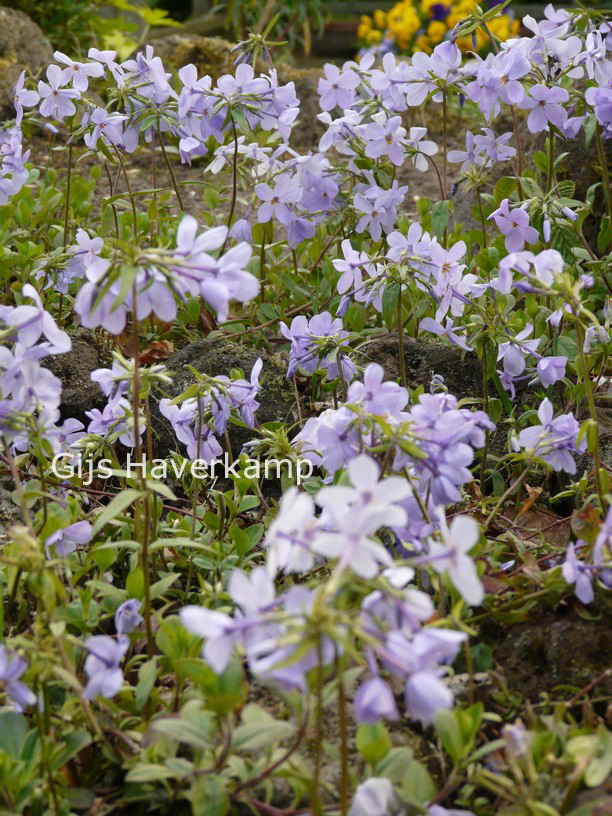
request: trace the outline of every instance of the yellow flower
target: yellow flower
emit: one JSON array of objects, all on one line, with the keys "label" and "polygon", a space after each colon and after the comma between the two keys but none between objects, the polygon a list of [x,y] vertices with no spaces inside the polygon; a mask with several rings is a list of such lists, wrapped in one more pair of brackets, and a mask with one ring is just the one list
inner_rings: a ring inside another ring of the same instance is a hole
[{"label": "yellow flower", "polygon": [[427,29],[427,35],[431,42],[435,44],[440,43],[443,39],[446,33],[446,26],[443,22],[439,21],[432,21],[429,25]]},{"label": "yellow flower", "polygon": [[421,0],[420,10],[423,15],[427,17],[431,16],[431,9],[434,4],[440,0]]},{"label": "yellow flower", "polygon": [[370,18],[364,15],[361,19],[357,31],[357,36],[359,40],[365,40],[370,32],[371,30],[371,22]]},{"label": "yellow flower", "polygon": [[419,16],[413,7],[402,4],[397,4],[389,13],[387,19],[388,29],[397,37],[402,36],[405,38],[415,33],[419,28],[421,24]]},{"label": "yellow flower", "polygon": [[417,39],[415,43],[415,51],[421,51],[428,54],[432,53],[433,48],[431,43],[426,35],[420,35]]},{"label": "yellow flower", "polygon": [[379,9],[374,12],[373,18],[374,24],[377,29],[384,30],[386,27],[386,22],[387,14],[382,10]]},{"label": "yellow flower", "polygon": [[380,43],[382,39],[383,32],[379,30],[373,29],[368,34],[366,38],[367,45],[376,45]]},{"label": "yellow flower", "polygon": [[488,25],[493,34],[503,41],[518,35],[520,25],[518,20],[514,20],[506,14],[490,21]]}]

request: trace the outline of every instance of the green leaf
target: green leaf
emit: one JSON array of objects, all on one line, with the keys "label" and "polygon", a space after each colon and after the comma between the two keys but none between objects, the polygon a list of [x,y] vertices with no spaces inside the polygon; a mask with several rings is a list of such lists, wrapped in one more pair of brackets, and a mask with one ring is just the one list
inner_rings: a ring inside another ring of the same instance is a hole
[{"label": "green leaf", "polygon": [[179,575],[178,573],[172,573],[162,578],[151,586],[150,591],[152,600],[162,597],[172,584],[178,579]]},{"label": "green leaf", "polygon": [[405,794],[409,802],[418,806],[423,806],[432,800],[436,792],[436,787],[427,769],[419,762],[415,760],[410,763],[401,781],[402,790]]},{"label": "green leaf", "polygon": [[150,763],[142,763],[129,771],[126,777],[126,781],[132,783],[140,783],[159,782],[165,779],[170,779],[174,777],[174,774],[162,765]]},{"label": "green leaf", "polygon": [[51,759],[51,766],[53,770],[57,770],[61,768],[92,742],[91,737],[87,731],[72,731],[61,738],[61,742]]},{"label": "green leaf", "polygon": [[277,720],[267,712],[255,704],[249,704],[242,710],[242,725],[235,730],[233,737],[233,746],[242,750],[257,751],[270,746],[275,745],[293,735],[295,728],[291,723]]},{"label": "green leaf", "polygon": [[451,711],[442,709],[437,712],[435,723],[435,729],[445,749],[453,761],[456,763],[461,759],[464,749],[464,744],[459,723],[454,711]]},{"label": "green leaf", "polygon": [[381,723],[369,724],[363,723],[357,728],[356,742],[356,746],[359,752],[367,762],[374,764],[381,761],[389,752],[392,746],[391,740],[385,726]]},{"label": "green leaf", "polygon": [[136,687],[135,698],[137,710],[141,710],[147,701],[155,684],[157,671],[156,658],[154,657],[141,665],[138,672],[138,683]]},{"label": "green leaf", "polygon": [[384,290],[382,298],[382,314],[387,328],[391,328],[395,319],[396,306],[399,293],[399,285],[395,282],[389,282]]},{"label": "green leaf", "polygon": [[0,753],[4,753],[11,757],[16,759],[20,757],[26,738],[28,730],[27,722],[24,716],[13,711],[6,710],[0,712]]},{"label": "green leaf", "polygon": [[207,749],[211,747],[212,743],[210,738],[210,734],[198,725],[180,718],[164,717],[154,722],[153,727],[155,731],[180,743],[186,744],[198,749]]},{"label": "green leaf", "polygon": [[110,522],[126,510],[132,503],[145,495],[142,491],[131,489],[127,489],[115,496],[111,501],[97,517],[93,526],[92,536],[95,536]]},{"label": "green leaf", "polygon": [[191,802],[192,812],[193,816],[227,816],[230,806],[230,799],[223,779],[219,776],[215,776],[209,775],[198,778],[190,791],[189,798]]},{"label": "green leaf", "polygon": [[432,208],[432,229],[438,240],[442,240],[444,233],[448,226],[450,215],[450,202],[447,200],[443,200],[435,203]]}]

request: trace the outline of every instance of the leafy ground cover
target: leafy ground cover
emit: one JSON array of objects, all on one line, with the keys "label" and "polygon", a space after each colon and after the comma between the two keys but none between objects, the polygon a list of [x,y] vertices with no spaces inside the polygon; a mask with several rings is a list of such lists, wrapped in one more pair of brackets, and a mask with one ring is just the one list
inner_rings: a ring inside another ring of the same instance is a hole
[{"label": "leafy ground cover", "polygon": [[[265,31],[235,46],[236,71],[213,81],[189,65],[172,74],[149,47],[125,62],[93,47],[84,63],[59,52],[38,83],[22,76],[15,90],[15,117],[1,132],[0,208],[3,344],[0,348],[1,503],[0,800],[5,813],[147,813],[381,816],[390,814],[546,816],[606,813],[612,764],[610,595],[612,563],[608,428],[612,209],[607,157],[612,128],[612,32],[597,11],[546,9],[544,21],[524,18],[525,37],[498,41],[494,21],[502,9],[474,9],[432,53],[326,66],[319,84],[322,136],[309,152],[292,149],[292,132],[303,126],[294,85],[278,83]],[[455,41],[476,33],[491,45],[485,58],[462,54]],[[567,145],[578,145],[582,163],[569,179]]]}]

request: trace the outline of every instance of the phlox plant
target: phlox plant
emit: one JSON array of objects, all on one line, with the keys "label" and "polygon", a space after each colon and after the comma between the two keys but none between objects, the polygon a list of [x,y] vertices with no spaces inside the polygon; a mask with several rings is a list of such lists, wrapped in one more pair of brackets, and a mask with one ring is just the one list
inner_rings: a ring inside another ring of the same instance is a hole
[{"label": "phlox plant", "polygon": [[[302,113],[294,82],[280,82],[265,30],[235,47],[235,71],[213,80],[190,64],[171,71],[149,45],[127,60],[94,46],[82,61],[60,51],[37,80],[22,74],[14,90],[15,115],[0,132],[0,342],[0,455],[13,517],[0,542],[0,801],[7,814],[148,813],[378,816],[424,814],[571,814],[580,787],[596,791],[610,772],[611,738],[597,694],[608,673],[550,690],[529,706],[493,667],[491,627],[522,621],[544,607],[604,620],[612,586],[612,519],[609,466],[598,428],[609,387],[612,197],[607,160],[612,129],[612,28],[599,11],[553,9],[500,38],[501,7],[462,6],[438,40],[417,43],[411,60],[373,52],[341,65],[326,65],[318,81],[320,135],[310,151],[298,152],[291,139]],[[452,394],[441,369],[416,382],[409,352],[417,346],[445,352],[458,370],[477,371],[461,394]],[[70,365],[85,339],[100,353],[85,384],[98,401],[69,416]],[[564,149],[577,141],[597,150],[598,177],[584,197],[563,173]],[[563,539],[525,533],[525,518],[539,511],[567,532]],[[195,363],[195,348],[232,350],[229,371]],[[265,410],[279,366],[290,409]],[[473,226],[456,222],[455,191],[473,201]],[[253,465],[274,461],[289,466],[269,480]],[[437,192],[406,211],[426,177]],[[173,346],[194,354],[185,367],[168,359]],[[142,182],[137,162],[150,162],[152,187]],[[293,466],[305,462],[311,475],[302,484]],[[383,342],[398,365],[375,357]],[[211,466],[223,460],[227,471],[218,478]],[[483,674],[493,692],[478,692]]]}]

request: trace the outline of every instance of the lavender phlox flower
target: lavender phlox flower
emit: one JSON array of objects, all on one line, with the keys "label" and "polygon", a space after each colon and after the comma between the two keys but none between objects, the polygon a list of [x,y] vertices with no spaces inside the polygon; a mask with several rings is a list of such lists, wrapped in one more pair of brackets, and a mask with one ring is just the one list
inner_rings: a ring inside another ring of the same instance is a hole
[{"label": "lavender phlox flower", "polygon": [[18,340],[23,346],[28,347],[34,345],[43,334],[54,347],[54,353],[70,351],[71,341],[67,333],[59,329],[53,317],[44,308],[38,292],[31,284],[25,284],[22,289],[22,296],[33,301],[35,305],[5,306],[0,306],[0,319],[15,331]]},{"label": "lavender phlox flower", "polygon": [[351,107],[355,98],[355,90],[360,81],[358,75],[350,69],[341,71],[337,66],[327,63],[324,67],[324,76],[319,79],[318,87],[319,101],[320,106],[323,111],[329,111],[337,106],[344,110]]},{"label": "lavender phlox flower", "polygon": [[67,66],[63,69],[62,78],[62,84],[72,83],[73,88],[80,92],[88,90],[89,78],[100,77],[104,74],[104,67],[98,62],[85,63],[78,61],[74,61],[65,54],[59,51],[55,51],[54,58],[57,62]]},{"label": "lavender phlox flower", "polygon": [[363,233],[367,228],[374,241],[379,241],[383,230],[388,233],[393,229],[396,216],[396,209],[392,201],[392,191],[381,191],[373,201],[362,194],[355,195],[353,203],[356,210],[364,214],[359,219],[356,229],[358,233]]},{"label": "lavender phlox flower", "polygon": [[101,63],[104,69],[109,71],[119,88],[123,88],[125,76],[125,71],[116,61],[117,52],[113,50],[101,50],[91,46],[88,52],[88,56],[90,59]]},{"label": "lavender phlox flower", "polygon": [[47,539],[45,543],[45,550],[48,558],[50,558],[52,550],[56,557],[66,557],[78,549],[91,541],[93,530],[92,526],[87,522],[81,521],[72,524],[51,534]]},{"label": "lavender phlox flower", "polygon": [[314,500],[307,494],[302,492],[294,486],[283,494],[276,517],[268,529],[264,542],[267,549],[266,567],[271,575],[275,576],[279,571],[285,573],[306,573],[312,569],[314,562],[311,546],[320,526],[315,514]]},{"label": "lavender phlox flower", "polygon": [[[431,318],[423,318],[419,325],[419,330],[427,331],[447,338],[451,344],[456,345],[467,351],[473,351],[472,347],[468,345],[464,338],[459,335],[456,330],[453,330],[453,322],[451,318],[447,317],[445,326]],[[463,326],[459,330],[464,332]]]},{"label": "lavender phlox flower", "polygon": [[411,127],[409,133],[408,139],[404,140],[407,152],[410,157],[415,169],[421,172],[426,172],[429,167],[429,163],[426,157],[434,155],[438,152],[438,147],[436,143],[430,140],[423,139],[427,134],[427,129],[423,127]]},{"label": "lavender phlox flower", "polygon": [[11,655],[4,644],[0,644],[0,689],[3,689],[11,700],[16,711],[21,712],[27,707],[37,704],[37,696],[19,679],[27,669],[28,665],[26,661],[17,655]]},{"label": "lavender phlox flower", "polygon": [[347,403],[353,405],[359,405],[364,412],[383,417],[397,416],[406,406],[409,400],[408,391],[393,381],[384,381],[384,370],[378,363],[370,363],[364,371],[363,382],[355,381],[349,387],[347,395]]},{"label": "lavender phlox flower", "polygon": [[24,88],[25,82],[25,71],[22,71],[13,90],[13,101],[16,112],[16,126],[20,125],[23,117],[24,107],[34,107],[39,103],[40,99],[39,95],[36,91]]},{"label": "lavender phlox flower", "polygon": [[584,52],[578,56],[576,62],[579,64],[584,64],[588,77],[599,85],[604,86],[608,85],[612,79],[612,61],[606,58],[607,48],[601,33],[598,31],[593,31],[587,34],[584,46]]},{"label": "lavender phlox flower", "polygon": [[92,112],[88,112],[83,118],[82,124],[87,126],[88,130],[83,137],[86,145],[92,149],[96,149],[100,138],[106,144],[116,146],[120,146],[122,142],[123,132],[123,124],[128,117],[117,112],[109,113],[105,108],[96,107]]},{"label": "lavender phlox flower", "polygon": [[585,334],[583,346],[583,351],[586,353],[590,353],[594,344],[599,343],[606,343],[609,341],[609,337],[608,333],[604,327],[600,325],[598,326],[592,325],[587,328]]},{"label": "lavender phlox flower", "polygon": [[573,413],[563,414],[554,419],[554,410],[551,402],[546,397],[539,406],[538,415],[541,424],[523,429],[520,433],[518,439],[519,446],[535,453],[557,471],[564,471],[571,474],[576,473],[576,464],[572,454],[586,450],[586,439],[582,438],[578,443],[580,426],[574,417]]},{"label": "lavender phlox flower", "polygon": [[375,159],[385,155],[397,168],[403,164],[405,153],[402,143],[407,131],[401,126],[402,120],[400,116],[395,116],[388,118],[384,111],[379,111],[372,116],[372,122],[363,126],[360,133],[365,142],[365,155]]},{"label": "lavender phlox flower", "polygon": [[354,698],[355,718],[358,723],[368,723],[373,724],[382,719],[395,720],[399,719],[399,714],[393,693],[388,683],[378,676],[371,676],[360,684]]},{"label": "lavender phlox flower", "polygon": [[38,81],[38,93],[41,100],[39,111],[41,115],[46,118],[52,117],[61,121],[68,116],[72,116],[77,110],[72,100],[80,98],[81,94],[77,88],[64,88],[65,81],[62,69],[58,66],[53,64],[48,66],[46,73],[48,83]]},{"label": "lavender phlox flower", "polygon": [[117,609],[114,617],[115,627],[118,635],[128,635],[135,631],[144,621],[143,617],[139,614],[142,605],[140,600],[132,598],[123,602]]},{"label": "lavender phlox flower", "polygon": [[538,133],[549,128],[549,123],[561,129],[567,120],[567,112],[561,104],[568,101],[569,97],[567,90],[558,86],[550,87],[540,84],[532,87],[521,103],[520,108],[531,110],[527,120],[528,129],[533,133]]},{"label": "lavender phlox flower", "polygon": [[540,359],[537,364],[537,374],[543,386],[546,387],[553,385],[564,377],[568,358],[564,356],[553,356]]},{"label": "lavender phlox flower", "polygon": [[523,205],[510,210],[510,203],[508,199],[504,199],[497,210],[488,216],[489,220],[493,219],[501,233],[505,236],[505,246],[508,252],[517,252],[524,248],[525,243],[532,244],[538,243],[539,237],[538,231],[529,225],[529,215]]},{"label": "lavender phlox flower", "polygon": [[122,636],[116,639],[105,635],[100,635],[87,638],[84,645],[88,653],[84,666],[85,672],[89,678],[83,695],[86,700],[90,700],[100,696],[107,698],[112,698],[119,692],[123,683],[123,672],[120,666],[121,662],[129,647],[129,638]]},{"label": "lavender phlox flower", "polygon": [[474,560],[468,553],[478,541],[480,536],[480,529],[476,521],[472,517],[462,515],[454,517],[449,528],[444,512],[441,507],[438,511],[439,528],[441,541],[433,537],[428,540],[428,554],[434,569],[440,574],[447,573],[453,585],[459,592],[467,603],[474,606],[479,605],[484,598],[484,589],[477,572]]},{"label": "lavender phlox flower", "polygon": [[466,142],[466,150],[461,150],[453,149],[448,152],[447,157],[448,161],[452,163],[457,163],[462,162],[461,170],[463,171],[468,169],[475,165],[482,165],[485,159],[480,155],[480,151],[476,149],[475,136],[471,131],[466,130],[465,138]]},{"label": "lavender phlox flower", "polygon": [[565,560],[562,566],[562,573],[563,577],[568,584],[574,584],[576,597],[584,604],[590,604],[594,599],[594,592],[592,584],[592,569],[578,558],[576,552],[576,546],[584,546],[584,542],[579,540],[575,546],[572,541],[568,546]]},{"label": "lavender phlox flower", "polygon": [[338,318],[334,319],[328,311],[314,316],[309,320],[301,315],[293,319],[290,328],[284,322],[280,323],[281,332],[291,343],[290,358],[287,376],[291,377],[300,366],[309,373],[313,373],[322,367],[326,368],[328,379],[334,379],[341,375],[349,383],[355,376],[355,366],[342,350],[348,343],[348,333],[342,329],[342,320]]},{"label": "lavender phlox flower", "polygon": [[338,293],[343,294],[349,290],[355,283],[356,279],[356,272],[361,272],[371,267],[370,259],[366,252],[354,250],[349,239],[343,239],[341,247],[344,259],[334,259],[332,263],[335,269],[342,274],[337,283],[337,289]]},{"label": "lavender phlox flower", "polygon": [[[132,407],[126,398],[121,397],[109,400],[102,411],[95,408],[85,412],[90,421],[87,432],[104,438],[109,437],[113,440],[118,439],[125,447],[135,447],[135,431],[132,411]],[[139,419],[139,436],[144,432],[146,425],[145,417],[141,415]]]},{"label": "lavender phlox flower", "polygon": [[499,136],[490,128],[482,128],[482,134],[477,134],[474,138],[475,148],[478,153],[483,154],[492,162],[506,161],[516,156],[516,149],[506,143],[513,137],[513,132],[507,132]]},{"label": "lavender phlox flower", "polygon": [[349,811],[349,816],[393,816],[401,811],[392,783],[389,779],[381,777],[371,777],[357,786]]},{"label": "lavender phlox flower", "polygon": [[[380,480],[380,468],[374,459],[365,454],[361,454],[349,462],[347,470],[352,486],[338,485],[321,488],[316,497],[316,503],[325,510],[339,514],[355,512],[362,514],[364,518],[385,519],[385,523],[390,526],[401,525],[405,515],[404,509],[397,513],[399,503],[413,493],[408,482],[403,477],[391,476]],[[364,521],[367,527],[371,526]]]},{"label": "lavender phlox flower", "polygon": [[504,371],[513,376],[518,376],[522,374],[526,366],[524,354],[534,354],[538,348],[541,338],[528,339],[533,332],[533,324],[527,324],[525,328],[521,332],[517,334],[515,340],[510,340],[499,344],[497,361],[503,360],[504,367]]}]

